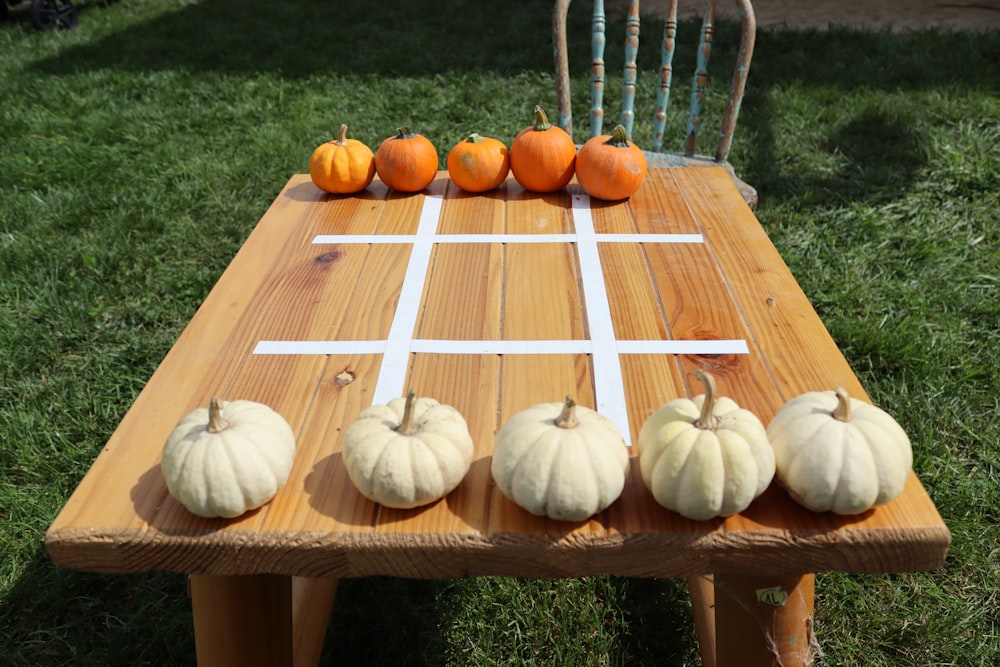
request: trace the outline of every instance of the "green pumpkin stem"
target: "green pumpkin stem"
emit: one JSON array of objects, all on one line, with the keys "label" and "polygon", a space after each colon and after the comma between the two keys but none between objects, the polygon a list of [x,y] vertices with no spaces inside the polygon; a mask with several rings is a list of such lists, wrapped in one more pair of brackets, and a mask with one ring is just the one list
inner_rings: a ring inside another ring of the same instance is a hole
[{"label": "green pumpkin stem", "polygon": [[342,124],[340,127],[339,134],[338,138],[335,143],[339,146],[343,146],[347,144],[347,140],[346,135],[348,129],[346,124]]},{"label": "green pumpkin stem", "polygon": [[628,148],[629,146],[628,134],[624,126],[618,123],[613,130],[609,138],[604,144],[619,148]]},{"label": "green pumpkin stem", "polygon": [[482,142],[484,139],[480,134],[476,133],[472,133],[467,137],[466,142],[474,144]]},{"label": "green pumpkin stem", "polygon": [[716,382],[713,376],[700,370],[695,370],[694,376],[705,385],[705,396],[698,419],[694,422],[694,426],[700,429],[707,430],[714,430],[718,428],[719,418],[714,415],[714,407],[716,402],[717,394]]},{"label": "green pumpkin stem", "polygon": [[851,399],[845,388],[838,387],[835,392],[838,403],[832,414],[835,419],[842,422],[849,422],[851,418]]},{"label": "green pumpkin stem", "polygon": [[222,416],[223,407],[221,399],[217,397],[213,397],[210,402],[208,410],[209,416],[209,421],[206,430],[210,433],[218,433],[223,431],[230,426],[229,422]]},{"label": "green pumpkin stem", "polygon": [[545,131],[551,129],[552,126],[545,112],[539,104],[534,107],[534,114],[535,118],[533,127],[535,131]]},{"label": "green pumpkin stem", "polygon": [[575,409],[576,403],[572,396],[567,395],[562,409],[559,415],[554,422],[557,427],[565,429],[571,429],[578,426],[579,422],[575,414]]},{"label": "green pumpkin stem", "polygon": [[415,392],[411,389],[406,397],[403,416],[401,422],[395,431],[405,436],[413,435],[420,430],[415,423],[413,418],[415,398]]}]

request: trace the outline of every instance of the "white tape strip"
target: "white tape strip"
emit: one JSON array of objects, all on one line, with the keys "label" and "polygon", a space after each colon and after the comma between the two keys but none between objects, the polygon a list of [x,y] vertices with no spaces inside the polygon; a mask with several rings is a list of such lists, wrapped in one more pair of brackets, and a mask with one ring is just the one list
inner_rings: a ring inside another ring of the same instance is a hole
[{"label": "white tape strip", "polygon": [[413,352],[448,354],[495,354],[499,355],[552,354],[590,354],[594,350],[590,340],[445,340],[418,339],[413,342]]},{"label": "white tape strip", "polygon": [[426,279],[443,200],[441,196],[425,196],[416,235],[412,240],[412,247],[393,320],[391,324],[380,369],[373,396],[373,404],[383,404],[394,398],[404,394],[406,375],[414,331],[419,313],[422,293]]},{"label": "white tape strip", "polygon": [[573,195],[572,200],[573,217],[577,235],[577,245],[590,339],[594,347],[592,358],[594,373],[596,410],[614,423],[620,430],[626,443],[630,443],[630,431],[619,355],[608,296],[606,288],[590,206],[590,198],[585,195]]},{"label": "white tape strip", "polygon": [[[464,244],[491,243],[508,244],[521,243],[574,243],[578,238],[571,234],[444,234],[434,236],[434,243]],[[596,240],[601,243],[674,243],[691,244],[704,243],[702,234],[596,234]],[[318,235],[313,238],[312,244],[397,244],[413,242],[414,237],[409,235]]]},{"label": "white tape strip", "polygon": [[714,355],[749,354],[749,349],[746,341],[742,339],[727,340],[618,340],[618,349],[621,354],[665,354],[688,355]]},{"label": "white tape strip", "polygon": [[[414,339],[409,350],[416,353],[449,354],[491,354],[504,355],[557,354],[592,354],[594,345],[588,340],[458,340]],[[649,354],[710,355],[749,354],[746,340],[731,340],[619,340],[617,344],[619,354]],[[320,341],[265,340],[259,341],[252,353],[264,355],[334,355],[383,354],[388,344],[383,340],[361,341]]]},{"label": "white tape strip", "polygon": [[285,340],[262,340],[256,344],[253,354],[286,355],[344,355],[367,354],[382,354],[386,348],[386,341],[307,341]]}]

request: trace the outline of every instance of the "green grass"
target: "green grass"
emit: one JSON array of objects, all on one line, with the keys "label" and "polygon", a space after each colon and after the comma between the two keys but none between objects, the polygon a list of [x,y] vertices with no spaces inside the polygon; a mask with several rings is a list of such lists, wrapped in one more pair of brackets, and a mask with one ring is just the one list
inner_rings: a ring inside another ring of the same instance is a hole
[{"label": "green grass", "polygon": [[[78,30],[43,34],[32,31],[21,7],[0,28],[0,426],[0,661],[12,665],[188,664],[194,661],[190,611],[183,576],[169,573],[109,576],[58,570],[41,543],[45,530],[145,382],[289,175],[305,170],[310,151],[346,121],[355,137],[373,145],[404,123],[429,136],[442,151],[472,130],[508,139],[527,122],[535,102],[554,108],[548,3],[406,0],[314,2],[132,0],[116,3],[82,2]],[[953,533],[953,544],[945,567],[933,572],[876,576],[821,574],[817,586],[817,627],[826,665],[992,665],[1000,661],[1000,482],[1000,35],[929,31],[899,34],[839,30],[761,32],[731,158],[741,175],[761,191],[759,217],[872,397],[905,425],[914,444],[916,469]],[[431,582],[378,578],[343,581],[330,626],[342,664],[420,665],[697,664],[694,632],[683,582],[595,577],[569,581],[486,579]],[[588,52],[585,2],[574,8],[573,53]],[[736,29],[725,23],[717,29],[717,58],[733,58],[723,45]],[[654,71],[640,73],[640,102],[649,102]],[[585,109],[577,107],[577,140],[586,132]],[[726,84],[717,81],[709,99],[716,109]],[[655,39],[642,52],[655,57]]]}]

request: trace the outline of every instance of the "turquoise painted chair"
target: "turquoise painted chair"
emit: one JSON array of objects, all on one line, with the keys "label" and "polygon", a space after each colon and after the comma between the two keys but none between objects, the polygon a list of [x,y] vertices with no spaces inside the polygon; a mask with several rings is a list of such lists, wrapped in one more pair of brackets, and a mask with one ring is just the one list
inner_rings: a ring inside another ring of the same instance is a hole
[{"label": "turquoise painted chair", "polygon": [[[735,0],[741,20],[740,44],[714,155],[698,155],[696,148],[700,128],[713,39],[716,1],[707,0],[702,20],[695,72],[691,83],[690,104],[682,151],[668,152],[664,150],[664,135],[670,98],[677,31],[678,0],[666,0],[658,85],[655,106],[649,116],[653,124],[652,149],[645,152],[650,167],[695,167],[718,164],[727,168],[751,209],[756,207],[757,191],[738,178],[727,160],[742,101],[754,47],[756,32],[756,21],[750,0]],[[570,87],[570,72],[567,45],[567,16],[571,0],[556,0],[553,16],[553,27],[559,126],[571,134],[573,120]],[[603,0],[593,2],[590,129],[592,137],[611,131],[604,131],[604,61],[606,17]],[[625,57],[620,122],[631,137],[636,114],[634,108],[640,21],[639,0],[630,0],[625,25]]]}]

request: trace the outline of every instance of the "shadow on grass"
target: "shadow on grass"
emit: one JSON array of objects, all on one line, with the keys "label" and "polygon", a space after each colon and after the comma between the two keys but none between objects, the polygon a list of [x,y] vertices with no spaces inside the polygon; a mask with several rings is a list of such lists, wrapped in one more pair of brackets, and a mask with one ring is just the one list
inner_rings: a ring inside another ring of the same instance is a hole
[{"label": "shadow on grass", "polygon": [[97,68],[137,71],[174,70],[240,72],[278,72],[287,77],[304,77],[319,73],[350,75],[374,74],[396,76],[469,71],[496,72],[551,71],[550,9],[533,0],[514,0],[503,3],[484,3],[465,0],[343,0],[336,2],[313,2],[309,0],[213,0],[190,4],[145,23],[92,42],[64,50],[59,56],[39,63],[36,68],[48,75]]},{"label": "shadow on grass", "polygon": [[55,567],[41,545],[0,607],[0,627],[4,628],[0,664],[30,667],[56,665],[192,665],[194,656],[193,623],[183,575],[166,573],[107,575],[71,571]]},{"label": "shadow on grass", "polygon": [[[980,90],[1000,94],[1000,32],[972,33],[932,30],[897,33],[834,27],[827,31],[778,29],[759,33],[747,91],[742,106],[737,141],[742,131],[752,138],[744,151],[749,158],[742,162],[735,158],[737,172],[761,191],[761,202],[794,200],[809,205],[840,204],[846,202],[880,204],[892,201],[908,191],[917,172],[928,163],[928,131],[915,126],[912,108],[899,100],[940,90]],[[804,88],[819,91],[832,109],[809,109],[817,119],[839,117],[837,123],[826,128],[826,136],[813,146],[797,147],[805,154],[800,165],[779,164],[777,156],[796,152],[781,146],[779,123],[789,92]],[[892,100],[869,103],[872,91],[891,94]],[[821,170],[815,168],[819,164],[834,166]]]},{"label": "shadow on grass", "polygon": [[[550,580],[483,578],[465,581],[428,581],[375,577],[340,582],[321,664],[377,665],[540,664],[605,664],[604,652],[609,652],[614,665],[689,665],[698,654],[685,582],[679,580],[635,579],[620,577],[593,577],[563,584]],[[584,590],[594,593],[585,610],[573,595]],[[461,636],[463,644],[455,644],[455,636]],[[526,597],[535,602],[526,606]]]}]

